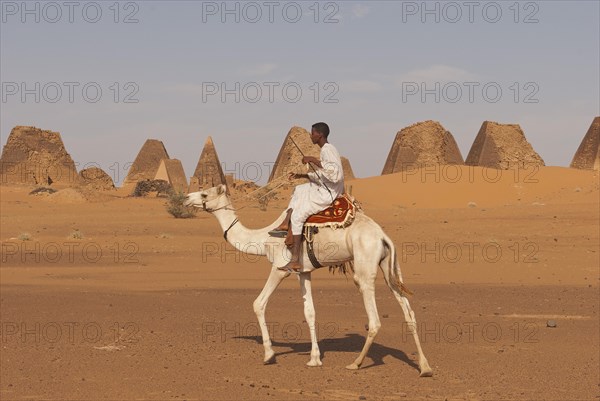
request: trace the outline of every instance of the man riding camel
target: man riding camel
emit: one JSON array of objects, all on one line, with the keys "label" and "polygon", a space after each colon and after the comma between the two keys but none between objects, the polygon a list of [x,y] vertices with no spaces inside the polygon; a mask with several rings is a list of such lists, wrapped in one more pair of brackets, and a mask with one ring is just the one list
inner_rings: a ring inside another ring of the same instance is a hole
[{"label": "man riding camel", "polygon": [[311,163],[313,170],[307,174],[289,173],[289,180],[307,178],[310,182],[296,186],[289,204],[286,217],[280,226],[270,232],[271,236],[278,236],[287,235],[286,244],[291,247],[291,258],[288,264],[278,269],[288,271],[299,272],[302,266],[299,262],[303,226],[308,217],[326,209],[332,204],[335,199],[344,193],[344,175],[340,156],[336,148],[327,141],[330,130],[326,123],[320,122],[312,125],[311,136],[312,143],[317,145],[321,148],[320,159],[310,156],[304,156],[302,160],[304,164]]}]

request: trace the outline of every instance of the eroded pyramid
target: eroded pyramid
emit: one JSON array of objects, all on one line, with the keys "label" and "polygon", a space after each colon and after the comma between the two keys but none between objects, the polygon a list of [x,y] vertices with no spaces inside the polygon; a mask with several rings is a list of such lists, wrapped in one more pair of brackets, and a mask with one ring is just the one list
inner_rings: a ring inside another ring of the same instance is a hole
[{"label": "eroded pyramid", "polygon": [[282,176],[286,176],[292,172],[303,172],[301,165],[303,155],[316,157],[320,157],[320,149],[318,145],[312,143],[309,132],[303,128],[295,126],[290,129],[285,139],[276,160],[269,178],[269,182]]},{"label": "eroded pyramid", "polygon": [[457,145],[451,133],[443,128],[439,122],[428,120],[429,121],[420,122],[404,128],[398,132],[392,145],[381,175],[394,173],[409,169],[420,168],[431,165],[464,164],[463,158]]},{"label": "eroded pyramid", "polygon": [[191,177],[188,192],[195,192],[201,189],[207,189],[222,184],[226,184],[226,180],[215,146],[211,137],[209,136],[206,141],[195,170],[193,176]]},{"label": "eroded pyramid", "polygon": [[79,172],[78,177],[78,182],[80,186],[99,191],[113,190],[115,187],[113,180],[106,172],[101,169],[97,167],[90,167]]},{"label": "eroded pyramid", "polygon": [[17,126],[12,129],[0,158],[0,183],[5,184],[25,184],[50,185],[54,183],[69,184],[77,184],[77,173],[74,161],[66,150],[59,133],[41,129],[31,126]]},{"label": "eroded pyramid", "polygon": [[495,168],[497,169],[524,168],[535,165],[544,166],[544,161],[535,151],[526,139],[521,127],[517,124],[500,124],[495,122],[485,121],[482,125],[476,138],[473,143],[465,163],[468,165]]},{"label": "eroded pyramid", "polygon": [[123,183],[123,186],[135,185],[137,182],[147,180],[153,180],[156,175],[162,159],[169,159],[169,156],[162,142],[154,139],[148,139],[141,148],[135,160],[130,168],[126,177]]},{"label": "eroded pyramid", "polygon": [[177,159],[162,159],[154,179],[167,181],[172,187],[175,192],[183,192],[187,191],[188,187],[187,179],[181,161]]},{"label": "eroded pyramid", "polygon": [[570,165],[573,168],[593,170],[600,170],[600,117],[595,117],[580,145],[577,150]]}]

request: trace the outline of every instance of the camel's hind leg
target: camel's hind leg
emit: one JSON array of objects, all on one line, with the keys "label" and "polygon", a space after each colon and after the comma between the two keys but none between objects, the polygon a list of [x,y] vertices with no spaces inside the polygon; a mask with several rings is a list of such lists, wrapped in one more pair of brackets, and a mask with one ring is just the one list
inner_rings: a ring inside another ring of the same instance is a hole
[{"label": "camel's hind leg", "polygon": [[368,335],[362,350],[354,362],[346,367],[347,369],[354,370],[359,369],[365,358],[376,336],[381,325],[376,305],[375,294],[375,285],[376,271],[375,274],[365,278],[355,277],[355,281],[358,286],[361,293],[362,293],[364,305],[368,316]]},{"label": "camel's hind leg", "polygon": [[417,330],[417,325],[415,315],[410,306],[408,299],[403,295],[402,282],[402,277],[399,266],[395,258],[395,251],[391,240],[388,244],[390,250],[380,264],[386,283],[396,298],[402,308],[408,328],[413,335],[419,356],[420,377],[429,377],[433,375],[432,370],[422,350]]},{"label": "camel's hind leg", "polygon": [[304,304],[304,312],[305,318],[309,327],[312,345],[311,350],[311,358],[307,365],[313,367],[318,366],[322,366],[322,363],[320,359],[320,351],[318,345],[315,324],[316,316],[313,302],[311,284],[311,277],[310,273],[305,273],[300,275],[300,282]]},{"label": "camel's hind leg", "polygon": [[413,335],[416,345],[419,357],[420,377],[429,377],[433,375],[432,369],[429,365],[427,360],[422,350],[419,338],[417,331],[417,325],[415,315],[410,306],[408,299],[404,296],[400,294],[397,290],[393,290],[394,295],[400,304],[404,313],[406,322],[410,331]]},{"label": "camel's hind leg", "polygon": [[254,311],[257,316],[262,335],[264,349],[265,349],[264,363],[267,364],[275,362],[275,354],[272,348],[272,344],[265,318],[265,311],[269,298],[281,282],[289,273],[280,271],[273,267],[264,288],[256,299],[253,304]]}]

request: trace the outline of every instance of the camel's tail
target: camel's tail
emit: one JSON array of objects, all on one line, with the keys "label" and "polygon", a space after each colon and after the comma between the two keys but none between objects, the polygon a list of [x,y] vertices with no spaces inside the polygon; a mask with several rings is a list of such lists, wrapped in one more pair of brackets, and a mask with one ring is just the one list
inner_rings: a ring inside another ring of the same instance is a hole
[{"label": "camel's tail", "polygon": [[403,283],[399,264],[397,260],[396,249],[392,240],[387,236],[386,234],[382,240],[385,248],[387,249],[388,255],[383,259],[387,262],[385,266],[381,266],[384,271],[384,276],[391,290],[396,291],[400,293],[400,295],[414,295]]}]

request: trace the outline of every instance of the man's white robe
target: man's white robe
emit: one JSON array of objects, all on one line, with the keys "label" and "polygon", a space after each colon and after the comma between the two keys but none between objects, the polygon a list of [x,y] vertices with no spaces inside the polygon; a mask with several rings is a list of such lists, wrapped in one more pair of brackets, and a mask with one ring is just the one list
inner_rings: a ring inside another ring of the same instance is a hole
[{"label": "man's white robe", "polygon": [[316,168],[316,173],[312,171],[308,173],[310,182],[296,187],[292,196],[289,207],[293,209],[291,217],[292,235],[298,235],[302,234],[302,229],[305,222],[308,217],[325,209],[331,205],[333,201],[344,192],[344,177],[341,159],[337,150],[333,145],[327,143],[321,148],[320,159],[322,168]]}]

